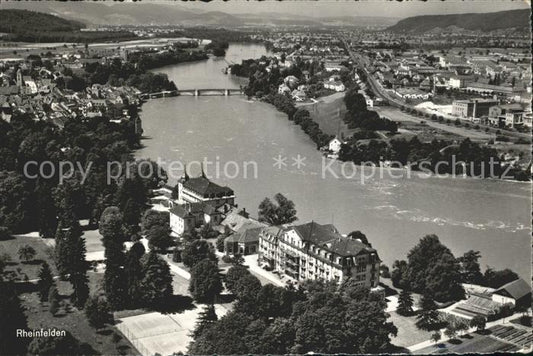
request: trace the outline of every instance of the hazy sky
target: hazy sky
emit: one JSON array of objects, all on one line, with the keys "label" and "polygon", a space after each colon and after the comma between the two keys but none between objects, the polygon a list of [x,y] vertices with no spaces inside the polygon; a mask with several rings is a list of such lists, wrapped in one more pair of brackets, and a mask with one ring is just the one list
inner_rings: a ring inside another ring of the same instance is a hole
[{"label": "hazy sky", "polygon": [[346,16],[371,16],[404,17],[429,14],[444,14],[478,12],[490,12],[517,9],[525,9],[530,7],[528,1],[522,0],[450,0],[443,1],[439,0],[430,0],[426,2],[417,0],[399,2],[395,0],[362,0],[358,1],[334,0],[306,1],[297,0],[275,1],[263,1],[231,0],[226,2],[219,0],[215,0],[208,3],[198,1],[190,2],[175,2],[185,8],[209,11],[220,11],[232,13],[278,12],[317,17]]}]

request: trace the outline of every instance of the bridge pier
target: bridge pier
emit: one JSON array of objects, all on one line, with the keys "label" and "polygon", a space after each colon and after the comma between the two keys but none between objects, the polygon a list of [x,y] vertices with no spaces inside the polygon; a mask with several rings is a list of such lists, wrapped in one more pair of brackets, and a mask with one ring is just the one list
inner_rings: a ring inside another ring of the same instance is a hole
[{"label": "bridge pier", "polygon": [[197,89],[195,89],[194,93],[194,97],[195,95],[196,97],[200,95],[200,91]]},{"label": "bridge pier", "polygon": [[231,95],[230,94],[230,93],[229,89],[225,89],[224,91],[224,95],[227,96]]}]

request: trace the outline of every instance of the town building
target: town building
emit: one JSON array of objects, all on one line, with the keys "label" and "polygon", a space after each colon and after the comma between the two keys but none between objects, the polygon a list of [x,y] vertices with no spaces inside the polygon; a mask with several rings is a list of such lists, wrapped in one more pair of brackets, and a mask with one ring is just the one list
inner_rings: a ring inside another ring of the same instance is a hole
[{"label": "town building", "polygon": [[178,182],[178,204],[203,202],[201,203],[207,203],[217,208],[225,204],[234,205],[235,197],[233,190],[228,187],[218,185],[207,178],[202,170],[201,176],[192,178],[185,172],[183,177]]},{"label": "town building", "polygon": [[503,126],[513,127],[520,126],[524,124],[524,118],[526,115],[524,109],[521,105],[517,103],[512,103],[514,104],[500,105],[490,107],[488,115],[488,120],[491,125],[499,127],[505,127]]},{"label": "town building", "polygon": [[515,280],[504,285],[492,293],[492,301],[502,304],[511,304],[514,306],[531,306],[531,287],[524,279],[520,278]]},{"label": "town building", "polygon": [[324,88],[334,90],[337,92],[341,92],[345,91],[345,85],[340,80],[336,80],[329,78],[331,79],[325,82],[324,83]]},{"label": "town building", "polygon": [[178,181],[178,195],[176,203],[171,205],[169,210],[170,216],[170,227],[173,233],[180,235],[202,225],[207,224],[214,226],[220,224],[224,218],[225,214],[229,212],[235,205],[235,196],[233,190],[227,187],[220,186],[210,181],[202,171],[201,177],[190,178],[186,172],[182,178]]},{"label": "town building", "polygon": [[418,89],[419,88],[413,88],[406,87],[402,88],[398,88],[394,90],[395,94],[402,98],[403,99],[418,99],[427,100],[432,97],[432,93],[425,92]]},{"label": "town building", "polygon": [[452,106],[452,115],[456,116],[460,118],[467,119],[481,118],[483,116],[488,116],[490,107],[500,104],[497,100],[489,99],[477,99],[475,100],[457,100],[453,101]]},{"label": "town building", "polygon": [[300,282],[306,280],[319,280],[336,281],[340,283],[349,277],[354,279],[358,285],[368,288],[377,288],[379,283],[379,268],[381,262],[376,250],[358,240],[341,235],[334,226],[330,224],[322,225],[314,222],[286,227],[268,227],[263,229],[259,236],[259,262],[263,267],[274,270],[295,282]]},{"label": "town building", "polygon": [[224,240],[224,253],[236,255],[234,254],[246,255],[253,254],[257,253],[259,244],[259,235],[263,228],[263,226],[251,223],[243,226],[237,231],[229,236]]}]

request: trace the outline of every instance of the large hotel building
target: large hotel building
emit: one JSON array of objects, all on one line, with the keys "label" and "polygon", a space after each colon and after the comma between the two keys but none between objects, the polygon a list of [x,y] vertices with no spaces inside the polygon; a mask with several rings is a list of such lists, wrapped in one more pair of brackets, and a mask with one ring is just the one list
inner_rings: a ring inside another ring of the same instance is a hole
[{"label": "large hotel building", "polygon": [[356,239],[342,236],[333,225],[321,225],[315,222],[287,227],[267,227],[262,230],[259,237],[259,264],[266,265],[278,272],[283,274],[296,282],[311,279],[334,280],[340,282],[349,277],[354,278],[357,283],[364,287],[371,288],[378,288],[380,260],[376,250]]}]

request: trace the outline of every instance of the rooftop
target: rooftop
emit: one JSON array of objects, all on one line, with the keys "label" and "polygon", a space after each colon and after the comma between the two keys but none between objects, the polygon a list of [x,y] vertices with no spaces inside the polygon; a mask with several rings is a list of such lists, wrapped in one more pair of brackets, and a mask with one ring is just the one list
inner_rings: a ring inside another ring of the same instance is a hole
[{"label": "rooftop", "polygon": [[188,178],[184,180],[183,185],[184,188],[192,191],[204,197],[217,197],[230,196],[235,194],[230,188],[221,186],[211,181],[204,176],[193,178]]},{"label": "rooftop", "polygon": [[337,230],[334,225],[330,224],[321,225],[315,222],[312,222],[295,226],[292,227],[304,241],[309,242],[327,250],[335,254],[345,257],[358,255],[363,251],[370,253],[376,253],[376,250],[357,240],[342,236]]}]

